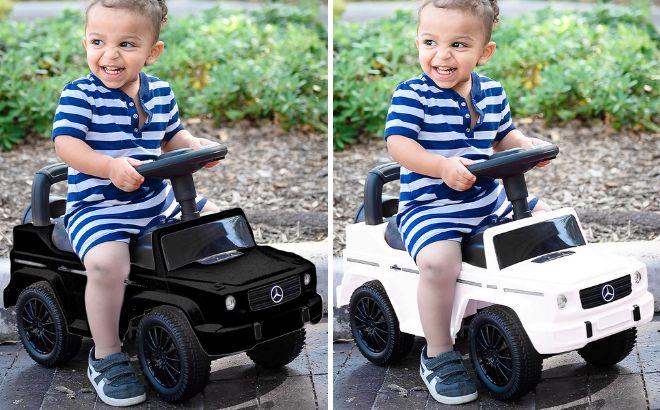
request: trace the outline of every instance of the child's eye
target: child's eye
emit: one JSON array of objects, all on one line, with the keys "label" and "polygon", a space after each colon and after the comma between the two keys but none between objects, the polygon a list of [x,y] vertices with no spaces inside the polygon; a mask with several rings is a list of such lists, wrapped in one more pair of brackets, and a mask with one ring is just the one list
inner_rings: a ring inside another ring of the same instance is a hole
[{"label": "child's eye", "polygon": [[428,40],[424,40],[423,43],[426,46],[431,47],[435,45],[435,41],[434,40],[426,39]]},{"label": "child's eye", "polygon": [[97,39],[92,39],[90,42],[91,44],[95,46],[99,46],[102,45],[102,41]]},{"label": "child's eye", "polygon": [[462,48],[467,47],[465,43],[459,42],[455,42],[450,45],[454,48]]},{"label": "child's eye", "polygon": [[131,48],[136,46],[132,43],[128,42],[122,42],[121,44],[120,42],[120,47],[125,48]]}]

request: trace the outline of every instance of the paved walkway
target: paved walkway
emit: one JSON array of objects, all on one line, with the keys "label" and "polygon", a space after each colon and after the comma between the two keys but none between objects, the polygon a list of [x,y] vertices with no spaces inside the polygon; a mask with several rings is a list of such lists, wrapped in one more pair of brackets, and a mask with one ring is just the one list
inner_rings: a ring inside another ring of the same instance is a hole
[{"label": "paved walkway", "polygon": [[[212,361],[210,380],[203,392],[185,403],[174,405],[163,401],[151,390],[147,391],[148,398],[146,402],[130,409],[266,409],[299,410],[328,408],[328,379],[327,366],[328,354],[327,341],[328,331],[327,321],[307,326],[307,342],[302,354],[285,368],[274,370],[268,370],[254,365],[244,353]],[[87,355],[91,345],[91,339],[84,339],[80,353],[66,365],[50,369],[37,365],[27,354],[20,343],[0,345],[0,409],[64,409],[69,410],[112,409],[99,400],[86,377]],[[134,368],[140,368],[133,352]]]},{"label": "paved walkway", "polygon": [[[459,407],[441,405],[431,398],[419,376],[419,357],[424,341],[418,337],[412,352],[399,364],[387,367],[379,367],[372,364],[363,357],[354,343],[335,343],[333,351],[334,373],[334,384],[333,401],[335,410],[352,409],[441,409],[458,408],[462,410],[485,409],[598,409],[626,410],[660,409],[660,316],[656,316],[653,321],[638,328],[637,346],[629,356],[613,368],[602,370],[590,366],[575,352],[550,357],[544,361],[542,379],[535,390],[514,403],[504,403],[493,399],[479,383],[479,400]],[[465,340],[458,339],[457,347],[463,354],[465,365],[471,370]]]}]

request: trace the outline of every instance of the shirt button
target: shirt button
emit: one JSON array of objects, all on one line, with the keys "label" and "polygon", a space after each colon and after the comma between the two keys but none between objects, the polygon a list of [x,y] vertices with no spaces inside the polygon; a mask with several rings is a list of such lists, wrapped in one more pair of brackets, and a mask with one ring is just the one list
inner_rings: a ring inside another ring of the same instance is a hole
[{"label": "shirt button", "polygon": [[470,128],[467,128],[466,131],[467,132],[469,133],[471,130]]},{"label": "shirt button", "polygon": [[138,118],[138,114],[133,114],[133,118],[136,119]]},{"label": "shirt button", "polygon": [[465,115],[465,118],[470,118],[470,114],[469,113]]},{"label": "shirt button", "polygon": [[134,128],[134,132],[138,132],[139,131],[138,128]]},{"label": "shirt button", "polygon": [[133,102],[129,102],[129,106],[133,107],[134,105],[134,103]]},{"label": "shirt button", "polygon": [[466,106],[466,103],[465,102],[461,102],[460,105],[462,106]]}]

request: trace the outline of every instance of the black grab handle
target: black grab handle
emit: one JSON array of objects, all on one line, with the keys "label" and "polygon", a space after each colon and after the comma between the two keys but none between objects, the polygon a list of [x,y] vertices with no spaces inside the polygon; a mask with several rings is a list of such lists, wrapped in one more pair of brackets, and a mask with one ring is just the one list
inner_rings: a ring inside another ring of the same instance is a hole
[{"label": "black grab handle", "polygon": [[383,223],[383,218],[382,201],[381,201],[383,185],[399,179],[400,173],[400,165],[395,162],[380,165],[372,169],[368,174],[365,182],[364,193],[364,207],[365,223],[368,225],[377,225]]},{"label": "black grab handle", "polygon": [[32,222],[34,226],[47,226],[51,224],[50,213],[50,204],[49,197],[51,186],[56,183],[67,179],[68,171],[68,165],[64,163],[58,163],[56,164],[48,165],[40,169],[34,176],[32,187],[32,198],[31,202],[32,214]]}]

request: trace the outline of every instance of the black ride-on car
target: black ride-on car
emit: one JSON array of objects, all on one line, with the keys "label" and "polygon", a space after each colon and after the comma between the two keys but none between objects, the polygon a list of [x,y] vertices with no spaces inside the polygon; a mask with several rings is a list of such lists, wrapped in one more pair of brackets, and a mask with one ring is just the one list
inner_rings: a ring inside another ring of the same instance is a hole
[{"label": "black ride-on car", "polygon": [[[221,144],[194,151],[183,149],[164,154],[154,161],[136,168],[146,178],[167,178],[171,180],[176,199],[182,208],[182,220],[170,221],[131,241],[131,272],[127,281],[120,323],[120,336],[133,335],[140,364],[150,385],[165,401],[180,402],[200,393],[208,380],[211,359],[245,351],[256,364],[270,368],[284,366],[296,358],[304,347],[306,322],[318,323],[322,315],[322,301],[316,290],[316,271],[312,263],[295,254],[256,244],[249,224],[242,209],[232,209],[202,216],[197,212],[192,174],[210,162],[223,158],[228,150]],[[65,363],[79,352],[82,337],[91,337],[85,313],[84,292],[86,281],[85,268],[73,252],[61,219],[65,209],[65,199],[50,194],[51,184],[67,180],[67,165],[57,164],[45,167],[36,173],[33,184],[31,204],[25,212],[22,223],[13,229],[14,244],[10,254],[11,281],[4,291],[4,307],[16,306],[18,332],[27,352],[37,363],[49,367]]]}]

